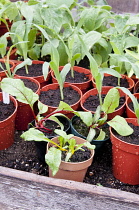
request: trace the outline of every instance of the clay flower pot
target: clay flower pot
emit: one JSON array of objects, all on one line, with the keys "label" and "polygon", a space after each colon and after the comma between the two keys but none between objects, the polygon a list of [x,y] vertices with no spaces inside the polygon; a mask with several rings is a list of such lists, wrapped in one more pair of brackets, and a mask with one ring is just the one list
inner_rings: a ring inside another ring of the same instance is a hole
[{"label": "clay flower pot", "polygon": [[[133,79],[125,75],[121,75],[122,79],[126,79],[129,85],[129,88],[126,88],[132,92],[133,89],[135,84],[133,80],[131,80]],[[93,87],[97,88],[96,87],[96,84],[94,78],[92,78]],[[107,77],[112,76],[110,75],[105,73],[104,76]],[[119,84],[115,85],[118,86],[118,85]]]},{"label": "clay flower pot", "polygon": [[[116,137],[113,133],[111,127],[110,128],[110,137],[112,144],[112,149],[113,161],[112,159],[113,165],[113,173],[114,177],[124,183],[134,185],[138,185],[139,183],[139,145],[137,145],[125,142]],[[125,120],[129,123],[131,123],[136,126],[139,126],[139,125],[136,118],[128,118]]]},{"label": "clay flower pot", "polygon": [[[9,63],[11,67],[10,69],[12,72],[15,66],[14,62],[10,61],[9,62]],[[0,75],[1,79],[5,77],[6,77],[5,71],[1,70],[3,71],[0,71]],[[0,63],[3,63],[4,65],[5,61],[4,59],[0,59]],[[6,70],[6,69],[5,68],[5,70]]]},{"label": "clay flower pot", "polygon": [[[95,155],[102,151],[104,144],[109,140],[109,136],[108,138],[106,138],[103,140],[95,140],[95,139],[90,142],[92,144],[96,146],[95,151]],[[79,133],[75,128],[73,124],[74,124],[74,122],[79,118],[77,116],[73,116],[71,120],[71,133],[75,135],[76,136],[77,136],[86,140],[86,137]],[[107,126],[107,127],[109,126],[105,125],[103,126]],[[81,126],[80,124],[79,126]]]},{"label": "clay flower pot", "polygon": [[[120,94],[120,97],[125,97],[125,103],[117,109],[112,113],[110,113],[108,114],[108,118],[109,120],[116,116],[117,115],[121,115],[119,116],[123,115],[124,111],[125,111],[126,95],[127,94],[123,93],[119,88],[118,90]],[[84,106],[85,101],[92,95],[97,95],[98,93],[97,89],[95,88],[93,89],[92,89],[88,91],[82,96],[81,101],[81,106],[84,111],[91,111],[93,115],[95,112],[96,111],[87,110]],[[106,95],[111,88],[114,88],[111,86],[104,86],[103,85],[101,94],[105,94]]]},{"label": "clay flower pot", "polygon": [[[18,106],[16,118],[15,120],[15,124],[16,130],[27,130],[28,126],[29,123],[34,119],[31,109],[29,105],[18,101]],[[15,78],[20,79],[26,79],[30,80],[30,81],[35,83],[37,86],[38,87],[36,92],[34,93],[39,94],[40,92],[40,83],[36,80],[32,78],[20,76],[15,76]]]},{"label": "clay flower pot", "polygon": [[[66,82],[64,83],[69,83],[76,86],[84,93],[91,87],[92,75],[90,71],[90,70],[80,67],[76,66],[73,67],[74,71],[81,73],[84,73],[88,79],[88,80],[81,83],[74,83]],[[57,81],[54,75],[54,72],[52,71],[51,70],[52,80],[53,83],[57,83]],[[59,69],[61,71],[63,67],[62,65]]]},{"label": "clay flower pot", "polygon": [[[129,107],[129,103],[131,102],[132,104],[132,102],[131,98],[127,97],[126,102],[126,113],[128,118],[137,118],[134,111]],[[139,93],[134,93],[133,95],[139,100]]]},{"label": "clay flower pot", "polygon": [[[15,109],[12,115],[11,115],[6,119],[2,121],[0,121],[0,150],[3,150],[11,146],[14,142],[14,138],[15,124],[15,119],[17,111],[18,104],[17,103],[16,99],[14,97],[10,96],[10,100],[14,103]],[[2,101],[2,94],[0,91],[0,101]]]},{"label": "clay flower pot", "polygon": [[[94,150],[91,150],[91,156],[88,160],[81,162],[69,162],[61,161],[61,163],[58,171],[55,176],[52,176],[52,172],[49,167],[49,177],[51,177],[61,179],[71,180],[81,182],[83,182],[83,180],[86,174],[88,168],[92,163],[94,155]],[[76,136],[72,137],[76,140],[77,144],[78,144],[86,142],[85,140],[79,137]],[[54,141],[58,143],[58,137],[54,137],[53,139],[52,137],[52,141]],[[52,146],[54,145],[50,143],[49,143],[47,145],[47,151],[51,145]]]},{"label": "clay flower pot", "polygon": [[[40,83],[40,88],[41,88],[46,85],[50,83],[49,82],[51,78],[51,74],[50,70],[47,77],[45,81],[44,79],[43,72],[42,75],[38,76],[32,76],[32,77],[27,75],[25,71],[25,74],[23,76],[25,76],[29,78],[32,78],[36,80]],[[34,60],[33,59],[32,64],[37,64],[35,65],[39,64],[43,64],[45,62],[43,61]],[[16,65],[17,65],[23,61],[16,61]],[[18,70],[17,69],[16,75],[22,76],[20,75],[18,74]]]},{"label": "clay flower pot", "polygon": [[[71,105],[71,108],[75,110],[77,110],[80,106],[80,102],[82,95],[82,94],[81,90],[77,87],[73,85],[69,84],[64,84],[64,87],[70,87],[74,90],[78,92],[77,93],[81,96],[80,97],[79,101],[78,99],[77,102]],[[59,89],[59,84],[57,83],[53,83],[48,85],[47,85],[42,88],[40,92],[40,93],[46,91]],[[43,114],[46,115],[56,110],[58,108],[56,107],[45,104],[48,106],[48,111],[45,113]],[[68,116],[70,119],[73,115],[74,114],[69,114]]]}]

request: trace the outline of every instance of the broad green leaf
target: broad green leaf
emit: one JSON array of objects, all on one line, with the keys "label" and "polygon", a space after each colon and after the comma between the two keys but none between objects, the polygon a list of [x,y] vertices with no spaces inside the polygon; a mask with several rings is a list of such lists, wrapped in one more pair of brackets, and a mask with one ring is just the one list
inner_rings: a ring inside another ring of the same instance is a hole
[{"label": "broad green leaf", "polygon": [[105,73],[112,75],[116,77],[121,78],[121,74],[118,73],[118,72],[111,68],[99,68],[99,72],[104,74]]},{"label": "broad green leaf", "polygon": [[113,89],[110,89],[105,97],[104,101],[102,105],[102,109],[105,113],[109,114],[107,113],[113,113],[115,110],[119,105],[119,100],[120,96],[119,91],[115,88],[111,88]]},{"label": "broad green leaf", "polygon": [[49,166],[52,171],[52,175],[54,176],[58,171],[61,161],[61,151],[54,147],[51,147],[48,151],[46,155],[45,156],[45,160],[46,162]]},{"label": "broad green leaf", "polygon": [[69,139],[73,137],[75,135],[71,134],[68,134],[64,131],[63,130],[55,129],[55,131],[54,132],[60,136],[61,136],[65,139]]},{"label": "broad green leaf", "polygon": [[60,121],[59,119],[58,121],[58,118],[52,115],[53,116],[51,116],[48,118],[54,121],[60,126],[61,130],[64,130],[64,126]]},{"label": "broad green leaf", "polygon": [[30,129],[22,134],[21,137],[22,138],[26,141],[42,141],[49,142],[49,139],[47,138],[46,137],[42,132],[34,128],[30,128]]},{"label": "broad green leaf", "polygon": [[90,142],[93,140],[96,134],[96,130],[92,128],[91,129],[90,127],[89,132],[86,138],[87,141]]},{"label": "broad green leaf", "polygon": [[26,87],[25,87],[24,83],[20,79],[4,78],[1,83],[1,87],[3,91],[8,93],[12,95],[13,96],[15,96],[17,100],[23,103],[29,104],[32,108],[33,106],[33,104],[38,100],[39,96],[30,89]]},{"label": "broad green leaf", "polygon": [[133,132],[133,130],[128,124],[124,118],[118,115],[116,116],[111,120],[107,122],[109,126],[110,126],[117,131],[117,133],[121,135],[122,136],[127,136],[132,134]]},{"label": "broad green leaf", "polygon": [[131,36],[126,38],[125,39],[124,49],[138,46],[139,44],[139,39],[137,37]]},{"label": "broad green leaf", "polygon": [[75,112],[76,111],[72,109],[71,106],[66,103],[62,101],[61,100],[57,110],[66,110]]},{"label": "broad green leaf", "polygon": [[28,58],[22,62],[15,67],[13,73],[14,76],[16,72],[16,71],[21,68],[25,66],[26,65],[32,65],[32,60]]},{"label": "broad green leaf", "polygon": [[99,135],[96,139],[97,140],[104,140],[106,135],[106,134],[101,128]]},{"label": "broad green leaf", "polygon": [[45,105],[39,101],[38,100],[38,104],[39,114],[42,114],[48,111],[48,106]]},{"label": "broad green leaf", "polygon": [[63,84],[64,84],[65,80],[66,80],[66,76],[70,70],[71,66],[71,64],[69,63],[65,65],[61,71],[60,74]]},{"label": "broad green leaf", "polygon": [[135,51],[131,51],[126,49],[126,51],[129,55],[138,60],[139,60],[139,54],[134,52]]},{"label": "broad green leaf", "polygon": [[[93,122],[93,120],[92,113],[90,112],[78,111],[78,113],[77,111],[78,115],[81,119],[87,126],[91,126]],[[76,114],[76,113],[75,112],[75,114]]]},{"label": "broad green leaf", "polygon": [[99,93],[100,92],[101,92],[102,87],[103,75],[102,76],[99,72],[95,78],[96,86],[96,87]]}]

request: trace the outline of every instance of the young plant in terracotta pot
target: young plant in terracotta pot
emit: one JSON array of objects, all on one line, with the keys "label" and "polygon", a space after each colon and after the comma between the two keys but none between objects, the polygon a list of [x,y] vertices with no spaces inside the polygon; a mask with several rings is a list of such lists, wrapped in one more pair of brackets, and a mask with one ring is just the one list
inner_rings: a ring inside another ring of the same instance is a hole
[{"label": "young plant in terracotta pot", "polygon": [[[46,162],[49,166],[49,176],[51,177],[70,180],[82,182],[84,178],[88,168],[92,163],[94,154],[94,150],[95,146],[90,144],[90,143],[79,137],[72,135],[74,134],[69,134],[67,135],[64,131],[58,130],[56,129],[55,131],[59,136],[52,138],[51,140],[47,138],[46,137],[43,133],[33,128],[32,128],[22,134],[21,136],[24,140],[28,141],[32,140],[37,141],[43,141],[41,140],[48,142],[47,147],[47,152],[45,156],[45,160]],[[84,156],[84,160],[82,156],[82,154]]]}]

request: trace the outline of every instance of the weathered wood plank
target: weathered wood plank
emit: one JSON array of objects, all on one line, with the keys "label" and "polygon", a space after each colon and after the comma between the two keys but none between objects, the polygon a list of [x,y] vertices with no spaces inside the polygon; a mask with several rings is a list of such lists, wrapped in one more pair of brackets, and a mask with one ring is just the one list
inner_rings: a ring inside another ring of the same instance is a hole
[{"label": "weathered wood plank", "polygon": [[133,209],[138,209],[139,205],[139,196],[135,194],[112,189],[109,188],[96,186],[87,184],[64,180],[55,179],[25,172],[7,168],[3,167],[0,167],[0,193],[0,209],[4,210],[15,209],[35,209],[57,209],[55,210],[64,209],[62,210],[70,209],[74,210],[75,209],[86,209],[90,210],[95,209],[116,209],[120,210]]}]

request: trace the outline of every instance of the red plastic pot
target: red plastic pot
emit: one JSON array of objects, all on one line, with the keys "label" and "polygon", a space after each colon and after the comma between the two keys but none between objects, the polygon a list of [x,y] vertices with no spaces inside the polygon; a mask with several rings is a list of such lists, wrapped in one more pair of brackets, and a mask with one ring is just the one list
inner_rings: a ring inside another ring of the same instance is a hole
[{"label": "red plastic pot", "polygon": [[[72,109],[77,110],[80,106],[80,102],[82,95],[82,94],[81,90],[77,87],[73,85],[69,84],[64,84],[64,87],[69,87],[69,86],[73,88],[73,89],[79,93],[80,97],[80,98],[77,102],[72,105],[71,106]],[[54,84],[50,84],[45,86],[41,89],[41,92],[50,90],[54,90],[59,89],[59,84],[57,83],[52,83]],[[58,107],[49,106],[45,105],[48,107],[48,111],[43,115],[46,115],[56,110],[57,108]],[[72,113],[72,115],[70,114],[71,115],[67,116],[71,118],[73,115]]]},{"label": "red plastic pot", "polygon": [[[5,24],[1,21],[0,28],[0,36],[4,35],[7,31],[8,33],[8,30]],[[10,30],[12,23],[12,22],[9,21],[9,19],[6,19],[6,21]]]},{"label": "red plastic pot", "polygon": [[[91,87],[92,75],[90,71],[90,70],[80,67],[76,66],[73,67],[74,71],[81,73],[83,73],[87,76],[85,77],[88,77],[88,81],[87,81],[80,83],[74,83],[64,82],[67,84],[71,84],[76,86],[84,93]],[[54,73],[55,72],[51,71],[52,78],[52,82],[55,83],[57,83],[57,81],[54,75]],[[63,67],[62,65],[59,69],[61,71]]]},{"label": "red plastic pot", "polygon": [[[133,80],[129,77],[125,75],[121,75],[124,80],[126,77],[126,81],[127,80],[129,84],[129,88],[126,88],[132,92],[133,89],[135,84]],[[96,84],[94,78],[92,79],[93,87],[97,88],[96,87]],[[104,76],[107,77],[112,76],[110,75],[105,73]],[[118,86],[118,85],[117,84],[117,86]]]},{"label": "red plastic pot", "polygon": [[[82,96],[81,101],[81,108],[85,111],[91,111],[93,115],[95,112],[95,111],[88,110],[84,107],[84,103],[87,99],[89,97],[92,95],[97,95],[98,93],[97,89],[96,88],[92,89],[88,91]],[[125,110],[125,107],[126,99],[125,102],[121,107],[117,109],[112,113],[108,114],[108,118],[109,120],[116,116],[117,115],[121,115],[119,116],[123,115],[123,114]],[[104,86],[103,85],[101,94],[105,94],[105,95],[107,94],[109,90],[113,88],[112,86]],[[123,96],[126,98],[126,94],[122,92],[122,91],[118,89],[119,93],[120,93],[120,97],[124,97]]]},{"label": "red plastic pot", "polygon": [[[51,78],[51,72],[49,71],[48,75],[45,81],[43,75],[43,74],[40,76],[28,77],[26,73],[25,73],[24,77],[25,76],[29,78],[32,78],[36,80],[40,83],[40,88],[41,88],[46,85],[50,83],[49,82]],[[32,64],[42,64],[45,62],[43,61],[34,60],[33,59]],[[16,65],[17,65],[23,61],[19,61],[17,62],[16,60]],[[16,75],[18,75],[18,71],[17,70]]]},{"label": "red plastic pot", "polygon": [[[15,109],[12,115],[10,116],[6,119],[2,121],[0,121],[0,150],[2,150],[6,149],[11,146],[14,142],[14,138],[15,126],[15,119],[17,111],[18,104],[17,103],[16,99],[14,97],[10,96],[10,100],[13,101],[14,105],[15,105]],[[4,100],[2,98],[2,94],[0,91],[0,101]]]},{"label": "red plastic pot", "polygon": [[[127,97],[126,102],[126,113],[128,118],[136,118],[135,112],[129,107],[129,103],[132,102],[131,98]],[[135,93],[133,94],[138,100],[139,98],[139,93]]]},{"label": "red plastic pot", "polygon": [[[10,71],[11,70],[12,72],[15,66],[14,62],[10,61],[9,60],[9,64],[11,65]],[[1,79],[5,77],[6,77],[5,71],[0,71],[0,75]],[[4,59],[0,59],[0,63],[5,63],[6,60]],[[6,70],[6,69],[5,68],[5,70]]]},{"label": "red plastic pot", "polygon": [[[15,124],[16,130],[27,130],[28,126],[28,125],[34,118],[33,113],[32,115],[32,111],[29,105],[18,101],[18,106],[16,118],[15,120]],[[36,92],[36,94],[39,94],[40,92],[40,83],[34,79],[32,78],[20,76],[16,76],[15,78],[23,79],[27,79],[35,83],[36,85],[37,83],[38,88]]]},{"label": "red plastic pot", "polygon": [[[113,167],[113,173],[114,177],[124,183],[134,185],[139,185],[139,145],[136,145],[128,143],[125,142],[116,137],[112,132],[111,126],[110,128],[110,137],[112,144],[112,151],[113,159],[112,157]],[[131,123],[137,126],[139,126],[139,125],[136,118],[128,118],[125,120],[129,123]]]},{"label": "red plastic pot", "polygon": [[135,93],[139,93],[139,82],[138,80],[135,84],[133,91]]}]

